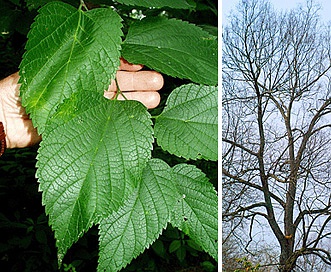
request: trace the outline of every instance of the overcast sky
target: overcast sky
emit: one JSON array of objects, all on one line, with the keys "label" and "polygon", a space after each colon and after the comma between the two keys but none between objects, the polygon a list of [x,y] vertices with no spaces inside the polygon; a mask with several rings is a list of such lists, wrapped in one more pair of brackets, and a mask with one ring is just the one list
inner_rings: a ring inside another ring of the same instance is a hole
[{"label": "overcast sky", "polygon": [[[269,0],[270,2],[274,7],[276,9],[280,11],[282,10],[284,11],[295,7],[300,3],[304,4],[307,1],[303,0]],[[321,9],[320,14],[322,18],[322,20],[326,22],[331,21],[331,0],[317,0],[315,1],[321,5]],[[229,13],[231,9],[235,9],[240,0],[222,0],[222,9],[221,7],[222,15],[222,23],[225,24],[226,22],[226,17]]]}]

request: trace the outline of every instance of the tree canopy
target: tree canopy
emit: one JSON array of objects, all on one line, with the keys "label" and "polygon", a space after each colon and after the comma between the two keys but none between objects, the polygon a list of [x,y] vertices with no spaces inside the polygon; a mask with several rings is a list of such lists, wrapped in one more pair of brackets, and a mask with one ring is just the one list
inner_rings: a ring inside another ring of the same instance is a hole
[{"label": "tree canopy", "polygon": [[331,193],[330,172],[331,123],[330,119],[331,109],[331,56],[330,29],[322,24],[318,15],[318,8],[313,1],[307,1],[305,5],[284,13],[277,13],[268,1],[258,0],[241,1],[236,13],[232,14],[229,25],[224,27],[223,38],[223,151],[222,157],[223,167],[223,212],[225,236],[236,236],[240,233],[243,247],[250,252],[260,242],[275,244],[279,250],[278,260],[275,264],[282,271],[292,271],[299,262],[306,262],[315,255],[327,265],[331,265],[331,248],[324,242],[331,237]]}]

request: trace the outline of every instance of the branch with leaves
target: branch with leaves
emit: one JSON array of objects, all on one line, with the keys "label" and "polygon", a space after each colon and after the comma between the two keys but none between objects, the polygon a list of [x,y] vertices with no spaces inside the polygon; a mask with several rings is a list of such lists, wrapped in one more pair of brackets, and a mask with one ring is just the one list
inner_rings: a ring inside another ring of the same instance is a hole
[{"label": "branch with leaves", "polygon": [[[49,217],[49,222],[55,233],[59,264],[70,247],[94,225],[99,226],[99,260],[98,271],[117,271],[124,267],[153,243],[169,223],[188,235],[217,261],[217,192],[202,171],[193,165],[181,164],[171,167],[161,160],[152,158],[153,140],[165,151],[187,159],[217,160],[217,38],[195,25],[178,19],[169,19],[163,16],[138,20],[131,24],[123,40],[122,18],[110,5],[89,10],[82,0],[79,8],[60,2],[51,2],[41,7],[28,35],[25,54],[20,65],[20,78],[22,103],[42,137],[37,160],[37,174],[43,204]],[[185,79],[189,82],[174,89],[167,99],[165,107],[159,115],[152,117],[145,106],[136,101],[107,100],[102,96],[118,69],[120,56],[132,63],[138,63],[173,77]],[[124,1],[117,1],[127,5],[134,5],[191,9],[192,5],[185,1]]]}]

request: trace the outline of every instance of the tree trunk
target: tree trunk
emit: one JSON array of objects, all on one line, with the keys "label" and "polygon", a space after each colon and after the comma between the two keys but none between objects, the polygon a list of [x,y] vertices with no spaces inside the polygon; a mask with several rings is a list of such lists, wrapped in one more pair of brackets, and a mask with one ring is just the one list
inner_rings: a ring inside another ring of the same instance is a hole
[{"label": "tree trunk", "polygon": [[[300,250],[293,252],[293,245],[294,239],[292,236],[292,247],[290,244],[288,248],[282,248],[280,258],[280,264],[279,271],[282,272],[291,272],[295,267],[297,259],[302,253]],[[292,248],[292,250],[288,250],[291,248]],[[289,240],[291,239],[286,239]]]}]

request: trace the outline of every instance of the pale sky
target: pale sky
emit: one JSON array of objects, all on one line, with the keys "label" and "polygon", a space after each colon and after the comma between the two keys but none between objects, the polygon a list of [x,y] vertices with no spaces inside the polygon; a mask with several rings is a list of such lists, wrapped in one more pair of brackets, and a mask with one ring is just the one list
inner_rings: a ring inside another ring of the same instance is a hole
[{"label": "pale sky", "polygon": [[[303,4],[307,1],[303,0],[269,0],[276,10],[282,11],[296,7],[299,3]],[[331,1],[329,0],[315,0],[315,2],[321,5],[320,16],[321,14],[321,19],[325,22],[331,21]],[[235,10],[237,5],[238,4],[240,0],[222,0],[222,5],[221,9],[222,13],[222,23],[225,24],[226,22],[226,17],[229,13],[231,9]]]}]

